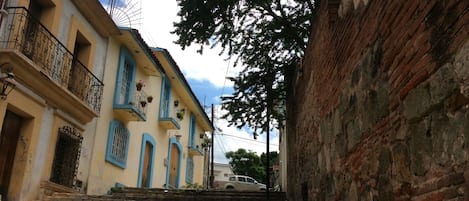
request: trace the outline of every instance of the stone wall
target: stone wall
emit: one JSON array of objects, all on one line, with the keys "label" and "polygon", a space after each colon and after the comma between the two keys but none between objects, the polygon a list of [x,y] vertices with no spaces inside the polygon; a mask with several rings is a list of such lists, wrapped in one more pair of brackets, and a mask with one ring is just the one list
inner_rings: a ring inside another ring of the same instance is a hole
[{"label": "stone wall", "polygon": [[468,0],[429,0],[425,1],[407,0],[322,0],[312,26],[312,33],[303,63],[296,72],[290,90],[287,127],[288,147],[288,200],[397,200],[469,200],[469,4]]}]

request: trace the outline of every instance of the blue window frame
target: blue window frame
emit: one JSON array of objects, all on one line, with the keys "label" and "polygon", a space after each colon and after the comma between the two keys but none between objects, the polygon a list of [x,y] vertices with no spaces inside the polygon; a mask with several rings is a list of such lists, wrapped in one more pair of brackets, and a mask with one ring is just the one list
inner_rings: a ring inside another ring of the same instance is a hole
[{"label": "blue window frame", "polygon": [[128,130],[124,124],[116,120],[112,120],[110,123],[108,135],[107,147],[106,149],[105,160],[121,168],[126,168],[126,163],[128,151],[129,144],[130,134]]},{"label": "blue window frame", "polygon": [[131,54],[126,48],[122,47],[120,51],[120,54],[117,74],[115,90],[114,97],[114,107],[120,107],[130,105],[130,102],[133,101],[134,88],[135,88],[133,84],[135,81],[136,68],[136,64]]},{"label": "blue window frame", "polygon": [[194,114],[192,112],[190,116],[189,134],[189,142],[188,146],[192,148],[195,148],[195,144],[196,126],[196,118]]},{"label": "blue window frame", "polygon": [[160,105],[160,113],[159,117],[162,118],[169,118],[170,116],[170,104],[171,90],[171,86],[170,81],[167,77],[163,77],[162,80],[161,98]]},{"label": "blue window frame", "polygon": [[193,182],[194,163],[192,157],[187,157],[186,172],[186,183],[192,184]]},{"label": "blue window frame", "polygon": [[[154,162],[156,146],[156,142],[153,137],[149,134],[148,133],[144,133],[142,137],[142,140],[140,158],[139,171],[138,176],[137,187],[152,187],[152,180],[153,176]],[[147,157],[146,154],[150,154]]]}]

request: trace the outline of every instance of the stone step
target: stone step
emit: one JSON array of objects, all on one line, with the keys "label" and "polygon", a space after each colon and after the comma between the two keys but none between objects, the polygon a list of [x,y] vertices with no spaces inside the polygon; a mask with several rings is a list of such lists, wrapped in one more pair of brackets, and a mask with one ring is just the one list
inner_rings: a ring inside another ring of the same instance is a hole
[{"label": "stone step", "polygon": [[[56,193],[52,196],[46,199],[46,201],[83,201],[87,200],[92,201],[145,201],[149,200],[164,201],[238,201],[266,201],[266,197],[265,192],[230,191],[218,191],[196,190],[173,190],[157,189],[135,188],[124,187],[122,188],[113,188],[110,195],[88,195],[73,193]],[[269,201],[285,201],[286,199],[285,194],[281,192],[271,192]]]}]

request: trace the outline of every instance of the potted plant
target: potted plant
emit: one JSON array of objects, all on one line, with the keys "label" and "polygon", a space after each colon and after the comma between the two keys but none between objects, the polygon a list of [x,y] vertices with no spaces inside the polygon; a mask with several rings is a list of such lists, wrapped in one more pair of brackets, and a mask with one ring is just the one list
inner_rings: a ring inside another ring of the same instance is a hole
[{"label": "potted plant", "polygon": [[154,98],[150,95],[151,96],[147,96],[147,99],[148,103],[151,103],[153,99]]},{"label": "potted plant", "polygon": [[145,101],[140,101],[141,106],[144,107],[146,106],[147,102]]},{"label": "potted plant", "polygon": [[208,147],[210,144],[210,139],[208,138],[204,138],[202,143],[201,144],[203,148]]},{"label": "potted plant", "polygon": [[200,133],[199,135],[200,139],[203,139],[205,137],[205,133]]},{"label": "potted plant", "polygon": [[138,92],[139,91],[145,86],[145,84],[143,80],[139,80],[136,84],[136,88]]},{"label": "potted plant", "polygon": [[181,109],[177,111],[179,112],[176,113],[177,118],[181,120],[183,120],[185,112],[185,109]]}]

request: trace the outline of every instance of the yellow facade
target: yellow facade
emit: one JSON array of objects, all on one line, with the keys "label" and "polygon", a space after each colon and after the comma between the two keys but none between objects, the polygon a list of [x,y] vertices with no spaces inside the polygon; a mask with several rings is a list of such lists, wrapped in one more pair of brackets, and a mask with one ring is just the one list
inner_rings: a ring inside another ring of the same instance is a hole
[{"label": "yellow facade", "polygon": [[[137,30],[122,28],[121,35],[113,38],[109,44],[106,65],[104,96],[102,108],[98,121],[90,174],[87,194],[104,194],[114,186],[165,188],[182,188],[187,187],[187,183],[202,185],[204,176],[204,159],[200,135],[213,129],[208,118],[194,97],[185,80],[174,79],[179,70],[176,66],[169,66],[167,58],[157,58],[143,40]],[[143,109],[136,100],[139,94],[153,97],[153,101],[145,104]],[[178,148],[179,153],[177,162],[172,159],[173,146]],[[176,180],[174,184],[170,184],[173,175],[170,169],[177,163],[175,173]],[[189,136],[190,132],[195,136],[192,143],[197,150],[189,148]],[[169,98],[164,94],[166,81],[170,85]],[[179,119],[175,113],[181,109],[185,110],[183,118]],[[140,91],[137,90],[136,84],[141,81],[146,84]],[[126,146],[115,142],[117,138],[127,140]],[[119,132],[125,132],[128,137],[122,137]],[[194,168],[188,168],[190,158]],[[125,64],[132,66],[124,72]],[[120,128],[118,132],[114,130],[116,124]],[[124,86],[130,86],[127,93]],[[192,180],[187,176],[192,172]],[[125,155],[112,154],[115,152],[125,154]],[[121,100],[125,95],[127,102]],[[191,118],[194,125],[191,130]],[[165,103],[167,111],[163,112]],[[150,151],[146,152],[147,145]]]}]

